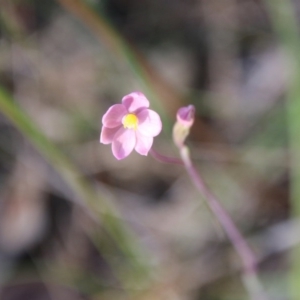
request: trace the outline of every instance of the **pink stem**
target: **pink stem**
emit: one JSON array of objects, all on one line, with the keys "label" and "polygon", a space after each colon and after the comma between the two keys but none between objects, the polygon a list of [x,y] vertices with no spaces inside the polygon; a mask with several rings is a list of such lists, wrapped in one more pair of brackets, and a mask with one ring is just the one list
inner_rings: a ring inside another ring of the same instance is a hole
[{"label": "pink stem", "polygon": [[164,163],[171,164],[175,164],[179,165],[184,166],[184,164],[182,160],[177,158],[169,157],[166,156],[159,153],[153,149],[150,149],[150,154],[158,161]]},{"label": "pink stem", "polygon": [[187,152],[187,148],[183,147],[181,151],[181,156],[183,160],[186,169],[190,177],[197,188],[203,195],[206,199],[211,209],[218,218],[223,227],[242,259],[244,267],[246,273],[253,273],[256,267],[256,260],[254,255],[252,251],[244,238],[233,222],[231,218],[216,198],[205,184],[200,174],[196,170],[190,159],[189,155],[184,152]]},{"label": "pink stem", "polygon": [[182,160],[165,156],[160,154],[153,150],[151,150],[152,156],[161,162],[168,163],[172,163],[184,165],[188,173],[194,184],[199,191],[205,198],[210,208],[218,219],[231,242],[242,260],[244,273],[244,283],[252,300],[266,300],[267,298],[258,278],[257,271],[257,265],[255,256],[247,242],[234,223],[229,215],[214,195],[206,185],[190,159],[189,150],[184,144],[179,149]]}]

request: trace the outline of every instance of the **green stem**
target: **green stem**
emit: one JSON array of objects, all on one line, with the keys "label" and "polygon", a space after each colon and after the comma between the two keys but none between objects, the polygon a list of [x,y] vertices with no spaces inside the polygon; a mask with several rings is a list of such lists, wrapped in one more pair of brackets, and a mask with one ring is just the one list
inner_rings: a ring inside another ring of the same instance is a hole
[{"label": "green stem", "polygon": [[[300,218],[300,41],[297,21],[295,13],[296,8],[292,6],[292,1],[288,0],[265,0],[271,19],[273,27],[277,34],[280,42],[286,52],[291,67],[293,72],[291,75],[287,93],[287,112],[289,139],[290,161],[290,182],[292,215],[296,218]],[[290,295],[292,299],[299,299],[300,291],[300,245],[293,250],[291,257]]]}]

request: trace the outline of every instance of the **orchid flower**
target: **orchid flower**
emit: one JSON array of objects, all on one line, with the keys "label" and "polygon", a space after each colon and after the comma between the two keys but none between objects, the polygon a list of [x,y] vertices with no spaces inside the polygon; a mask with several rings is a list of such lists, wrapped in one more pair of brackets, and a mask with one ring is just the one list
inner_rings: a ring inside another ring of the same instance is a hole
[{"label": "orchid flower", "polygon": [[112,144],[112,154],[119,160],[123,159],[129,155],[134,149],[141,155],[147,155],[153,144],[153,137],[157,136],[161,131],[162,127],[162,123],[158,114],[149,108],[149,102],[145,95],[140,92],[133,92],[123,97],[122,104],[118,104],[112,105],[104,115],[102,119],[102,124],[103,124],[100,137],[100,142],[104,144]]}]

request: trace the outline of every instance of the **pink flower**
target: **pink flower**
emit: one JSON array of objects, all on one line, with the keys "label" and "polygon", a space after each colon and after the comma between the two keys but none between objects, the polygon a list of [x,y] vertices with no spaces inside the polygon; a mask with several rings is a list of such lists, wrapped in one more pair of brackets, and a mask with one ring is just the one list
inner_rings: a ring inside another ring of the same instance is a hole
[{"label": "pink flower", "polygon": [[148,109],[149,105],[149,102],[143,93],[138,92],[134,92],[122,98],[122,104],[116,104],[110,107],[103,117],[102,122],[103,125],[100,137],[100,142],[104,144],[108,144],[112,143],[112,151],[114,156],[119,160],[123,159],[129,155],[134,148],[140,155],[147,155],[153,143],[153,138],[161,132],[162,126],[161,120],[158,114],[152,110]]}]

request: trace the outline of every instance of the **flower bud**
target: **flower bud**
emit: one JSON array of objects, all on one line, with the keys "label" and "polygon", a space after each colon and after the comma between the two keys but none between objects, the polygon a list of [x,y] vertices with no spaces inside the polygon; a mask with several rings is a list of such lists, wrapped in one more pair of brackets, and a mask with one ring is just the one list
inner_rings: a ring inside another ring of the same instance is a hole
[{"label": "flower bud", "polygon": [[186,138],[189,134],[190,129],[194,122],[195,108],[193,105],[188,105],[190,106],[183,107],[178,110],[177,115],[177,121],[174,126],[173,129],[173,140],[177,147],[181,148],[184,144]]},{"label": "flower bud", "polygon": [[180,108],[177,113],[177,121],[181,123],[183,126],[188,127],[190,128],[194,122],[195,108],[193,105],[188,105],[190,106],[182,107]]}]

